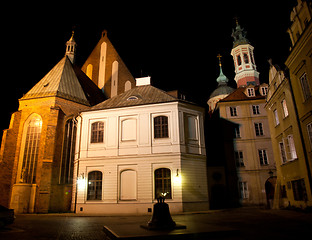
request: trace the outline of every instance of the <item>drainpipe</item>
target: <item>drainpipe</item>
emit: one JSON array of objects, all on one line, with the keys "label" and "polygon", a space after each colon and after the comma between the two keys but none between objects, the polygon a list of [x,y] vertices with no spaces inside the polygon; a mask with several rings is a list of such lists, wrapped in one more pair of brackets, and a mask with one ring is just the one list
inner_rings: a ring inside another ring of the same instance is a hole
[{"label": "drainpipe", "polygon": [[76,179],[76,183],[75,200],[74,209],[74,213],[77,213],[77,208],[76,210],[77,203],[78,187],[78,182],[79,166],[80,153],[81,139],[82,122],[82,117],[80,113],[78,113],[78,114],[75,118],[74,116],[75,125],[78,121],[77,120],[78,117],[80,117],[80,128],[78,141],[78,145],[77,154],[78,152],[77,159],[77,166]]}]

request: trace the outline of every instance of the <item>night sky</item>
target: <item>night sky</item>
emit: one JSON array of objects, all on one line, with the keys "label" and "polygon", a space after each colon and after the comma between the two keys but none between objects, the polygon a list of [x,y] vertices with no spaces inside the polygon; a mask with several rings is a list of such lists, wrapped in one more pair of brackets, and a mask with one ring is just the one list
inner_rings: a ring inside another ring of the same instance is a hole
[{"label": "night sky", "polygon": [[151,75],[153,85],[164,90],[180,89],[190,95],[192,100],[204,104],[208,99],[210,94],[217,86],[216,79],[219,74],[218,60],[216,56],[222,54],[223,72],[230,80],[231,86],[236,86],[234,79],[234,67],[231,54],[232,44],[231,32],[235,25],[234,17],[239,17],[239,23],[247,32],[247,37],[254,48],[255,59],[261,82],[268,82],[268,59],[272,58],[274,63],[282,66],[289,54],[290,40],[286,31],[290,23],[290,11],[296,4],[296,0],[215,1],[177,1],[143,1],[139,3],[135,1],[103,1],[99,6],[99,2],[86,1],[81,4],[71,1],[56,2],[42,1],[42,5],[26,3],[18,4],[11,3],[10,7],[2,9],[1,23],[2,53],[1,100],[3,108],[0,129],[8,128],[11,113],[18,109],[18,100],[40,80],[65,55],[65,44],[71,35],[72,27],[75,26],[75,39],[78,45],[77,65],[81,67],[99,40],[102,30],[107,29],[109,38],[134,77]]}]

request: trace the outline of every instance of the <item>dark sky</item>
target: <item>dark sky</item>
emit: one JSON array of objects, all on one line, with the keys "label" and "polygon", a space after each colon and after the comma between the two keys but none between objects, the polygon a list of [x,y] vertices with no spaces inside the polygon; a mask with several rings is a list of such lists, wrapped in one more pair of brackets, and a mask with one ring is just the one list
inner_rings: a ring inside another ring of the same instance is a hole
[{"label": "dark sky", "polygon": [[232,42],[231,34],[235,24],[234,17],[238,15],[240,24],[247,32],[247,37],[255,49],[255,59],[260,75],[260,82],[268,82],[268,59],[272,58],[274,63],[283,65],[289,53],[290,41],[286,30],[290,23],[290,11],[296,4],[296,0],[215,1],[165,1],[114,1],[114,3],[85,1],[80,5],[73,1],[51,2],[42,1],[42,5],[25,3],[21,4],[14,4],[3,10],[6,14],[1,15],[2,57],[3,61],[1,82],[2,90],[1,100],[3,107],[0,129],[8,128],[11,113],[18,109],[18,100],[38,82],[65,54],[65,44],[71,35],[72,26],[76,26],[75,39],[78,44],[78,55],[77,64],[81,66],[97,43],[103,29],[107,29],[109,38],[132,73],[134,77],[150,75],[155,86],[165,90],[181,89],[193,96],[194,101],[205,103],[208,99],[210,94],[217,86],[216,79],[219,74],[217,55],[219,52],[223,57],[223,71],[230,80],[231,85],[235,86],[233,61],[231,56]]}]

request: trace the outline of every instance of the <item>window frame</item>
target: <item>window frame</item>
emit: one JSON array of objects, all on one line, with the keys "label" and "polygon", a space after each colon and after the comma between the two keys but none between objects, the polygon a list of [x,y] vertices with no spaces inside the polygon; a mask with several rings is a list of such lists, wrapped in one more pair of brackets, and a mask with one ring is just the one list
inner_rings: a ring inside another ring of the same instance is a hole
[{"label": "window frame", "polygon": [[74,165],[75,145],[76,141],[77,127],[74,118],[69,118],[65,123],[64,130],[62,156],[61,161],[59,181],[60,184],[69,184],[73,183],[73,171]]},{"label": "window frame", "polygon": [[237,107],[235,106],[231,106],[233,107],[229,107],[230,112],[230,116],[233,117],[237,117],[238,115]]},{"label": "window frame", "polygon": [[241,131],[241,126],[238,126],[234,128],[234,132],[235,138],[241,138],[242,136],[241,137],[241,133],[240,129]]},{"label": "window frame", "polygon": [[[255,135],[258,137],[264,136],[264,134],[263,123],[261,122],[256,122],[258,123],[254,123]],[[258,131],[258,135],[257,133]]]},{"label": "window frame", "polygon": [[295,145],[295,140],[294,142],[293,134],[289,134],[287,137],[289,151],[289,155],[290,157],[288,161],[291,161],[297,159],[298,157]]},{"label": "window frame", "polygon": [[248,88],[247,89],[247,93],[248,97],[255,97],[255,89],[250,87]]},{"label": "window frame", "polygon": [[247,199],[249,199],[249,195],[248,182],[246,181],[239,181],[239,183],[240,197],[242,200]]},{"label": "window frame", "polygon": [[[22,150],[20,154],[20,159],[18,175],[18,182],[21,183],[32,184],[36,183],[36,176],[37,166],[40,149],[42,129],[43,122],[41,116],[37,114],[33,114],[28,117],[24,124],[23,133],[23,137],[21,147],[22,145]],[[33,129],[29,129],[35,127],[40,127],[40,131],[36,133],[36,145],[35,149],[33,143],[30,142],[34,140],[34,133]],[[34,148],[36,152],[34,155],[32,149],[30,152],[25,148],[31,147],[33,150]],[[40,121],[38,126],[38,122],[33,124],[36,126],[32,127],[31,126],[32,122],[34,119],[38,119],[34,121],[36,122]],[[29,156],[28,154],[29,153],[33,156]],[[30,134],[32,134],[33,135],[31,138]],[[29,179],[29,177],[30,173],[31,175]],[[27,158],[26,156],[27,153]]]},{"label": "window frame", "polygon": [[239,54],[235,57],[237,57],[237,65],[240,66],[242,65],[242,60],[240,54]]},{"label": "window frame", "polygon": [[[99,120],[92,122],[90,125],[90,144],[100,144],[104,143],[105,126],[105,122],[100,120]],[[100,124],[101,123],[103,124],[102,129],[97,129],[93,130],[93,126],[96,124]],[[94,134],[96,133],[96,138],[94,138]],[[99,132],[103,132],[102,133],[100,136]]]},{"label": "window frame", "polygon": [[261,94],[262,96],[266,96],[268,93],[268,87],[260,87]]},{"label": "window frame", "polygon": [[236,167],[245,167],[244,159],[244,155],[242,150],[238,150],[234,152],[235,161],[236,165]]},{"label": "window frame", "polygon": [[[168,199],[173,199],[172,188],[173,188],[172,177],[172,171],[170,168],[162,167],[154,170],[154,199],[158,199],[157,198],[160,193],[164,193],[166,190],[170,190],[166,192],[170,194],[168,194],[163,198]],[[158,177],[157,174],[158,171],[161,171],[161,177]],[[161,186],[156,185],[160,182],[158,180],[162,181],[161,182]],[[168,174],[165,174],[164,171],[167,171]],[[160,190],[159,192],[159,188],[161,188]]]},{"label": "window frame", "polygon": [[273,111],[273,115],[274,119],[275,127],[279,125],[280,125],[280,123],[277,109],[274,109]]},{"label": "window frame", "polygon": [[244,62],[245,64],[249,64],[249,58],[248,53],[245,53],[244,51],[243,56]]},{"label": "window frame", "polygon": [[252,105],[252,111],[253,115],[260,115],[261,114],[260,111],[260,105]]},{"label": "window frame", "polygon": [[309,99],[310,99],[312,95],[310,87],[308,81],[306,72],[305,72],[300,76],[299,80],[301,87],[302,94],[303,98],[303,102],[305,102]]},{"label": "window frame", "polygon": [[267,151],[266,149],[258,149],[258,151],[259,161],[261,166],[265,166],[269,165],[269,161]]},{"label": "window frame", "polygon": [[289,116],[289,113],[286,100],[284,98],[281,102],[282,107],[283,111],[283,117],[285,118]]},{"label": "window frame", "polygon": [[[157,140],[160,139],[166,139],[170,138],[170,134],[169,121],[170,123],[169,116],[167,115],[162,114],[154,116],[153,117],[153,139]],[[158,119],[167,119],[165,120],[168,122],[164,123],[163,124],[163,120],[160,121],[162,122],[156,123],[157,118]],[[158,127],[159,129],[159,130],[157,129]]]},{"label": "window frame", "polygon": [[[103,198],[103,172],[98,170],[96,170],[88,172],[87,187],[87,201],[101,201]],[[90,174],[92,174],[93,173],[101,173],[100,177],[99,178],[101,179],[90,179]],[[94,197],[90,198],[90,186],[93,182],[94,184]],[[100,194],[97,194],[97,192],[100,188]],[[97,187],[97,185],[100,185],[100,187]]]},{"label": "window frame", "polygon": [[283,141],[280,141],[279,144],[280,155],[282,163],[282,164],[287,163],[288,159],[287,161],[287,153],[285,147],[285,145]]},{"label": "window frame", "polygon": [[310,149],[312,152],[312,122],[311,122],[307,124],[307,134],[309,139],[310,145]]}]

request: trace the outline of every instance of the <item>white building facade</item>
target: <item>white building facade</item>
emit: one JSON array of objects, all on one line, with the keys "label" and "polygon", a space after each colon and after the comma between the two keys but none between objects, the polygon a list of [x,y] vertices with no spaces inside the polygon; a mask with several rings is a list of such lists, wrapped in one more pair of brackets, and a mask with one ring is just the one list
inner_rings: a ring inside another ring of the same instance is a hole
[{"label": "white building facade", "polygon": [[79,213],[130,214],[145,214],[151,211],[153,203],[157,202],[156,198],[163,192],[172,212],[176,212],[200,210],[205,210],[209,208],[208,199],[206,165],[206,156],[204,138],[204,110],[196,105],[179,100],[156,88],[144,83],[139,86],[105,101],[93,107],[91,111],[82,112],[77,118],[77,130],[74,172],[74,182],[72,206],[72,211]]}]

